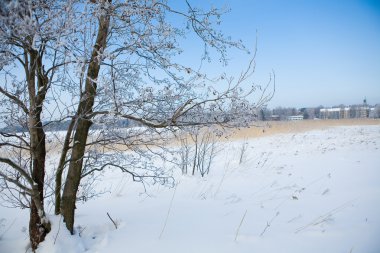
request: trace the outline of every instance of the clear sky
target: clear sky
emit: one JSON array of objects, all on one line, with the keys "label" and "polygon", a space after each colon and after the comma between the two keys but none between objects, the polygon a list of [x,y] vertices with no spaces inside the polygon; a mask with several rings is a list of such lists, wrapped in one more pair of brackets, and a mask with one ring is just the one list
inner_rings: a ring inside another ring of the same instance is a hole
[{"label": "clear sky", "polygon": [[[276,94],[268,107],[284,106],[307,107],[322,105],[329,106],[344,104],[357,104],[362,102],[365,97],[370,104],[380,103],[380,1],[324,0],[313,1],[309,0],[231,0],[194,0],[190,3],[196,6],[200,4],[205,6],[205,2],[219,6],[228,5],[232,11],[223,17],[222,29],[229,35],[236,39],[242,39],[246,45],[252,47],[258,30],[258,47],[256,81],[265,83],[272,68],[276,74]],[[249,58],[242,53],[232,51],[230,56],[232,60],[228,67],[232,69],[242,69]]]}]

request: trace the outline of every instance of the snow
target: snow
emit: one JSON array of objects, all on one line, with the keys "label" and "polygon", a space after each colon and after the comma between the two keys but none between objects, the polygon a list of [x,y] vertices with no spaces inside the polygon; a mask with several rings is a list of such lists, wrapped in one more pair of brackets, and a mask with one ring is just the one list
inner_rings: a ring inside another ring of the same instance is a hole
[{"label": "snow", "polygon": [[[380,229],[380,126],[353,126],[337,127],[294,134],[281,134],[248,140],[248,148],[241,165],[239,161],[241,147],[247,140],[220,144],[221,150],[213,162],[210,173],[205,177],[180,175],[180,171],[175,175],[177,183],[175,189],[156,185],[148,187],[145,194],[141,184],[132,182],[131,178],[116,171],[111,171],[105,175],[99,188],[109,187],[110,192],[98,198],[77,205],[75,236],[70,235],[60,217],[48,216],[52,222],[52,230],[37,251],[38,253],[111,252],[195,252],[199,253],[222,252],[309,252],[364,252],[371,253],[380,252],[380,242],[378,238]],[[0,208],[0,252],[25,252],[27,245],[28,210]],[[108,217],[107,212],[118,225],[117,229]]]}]

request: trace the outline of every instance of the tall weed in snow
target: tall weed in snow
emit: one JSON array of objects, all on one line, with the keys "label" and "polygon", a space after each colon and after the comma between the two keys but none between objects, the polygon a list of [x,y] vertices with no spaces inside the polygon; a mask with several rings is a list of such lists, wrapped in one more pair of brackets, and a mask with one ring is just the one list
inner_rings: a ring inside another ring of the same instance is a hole
[{"label": "tall weed in snow", "polygon": [[188,134],[182,133],[180,139],[180,167],[183,174],[187,174],[190,168],[192,175],[195,175],[195,172],[198,171],[202,177],[209,173],[214,158],[219,150],[218,145],[217,137],[215,136],[214,132],[203,129],[197,128],[193,128]]}]

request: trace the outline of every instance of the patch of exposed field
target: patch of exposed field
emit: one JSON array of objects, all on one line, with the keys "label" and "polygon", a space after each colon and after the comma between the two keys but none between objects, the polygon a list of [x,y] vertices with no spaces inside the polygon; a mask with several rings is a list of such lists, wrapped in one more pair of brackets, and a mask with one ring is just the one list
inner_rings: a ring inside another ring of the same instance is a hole
[{"label": "patch of exposed field", "polygon": [[232,131],[230,135],[230,139],[246,139],[251,138],[264,137],[276,134],[289,133],[300,133],[312,130],[324,130],[333,127],[341,126],[368,125],[380,125],[380,119],[342,119],[340,120],[313,120],[291,121],[260,121],[255,123],[252,127],[248,128],[244,128],[237,130]]}]

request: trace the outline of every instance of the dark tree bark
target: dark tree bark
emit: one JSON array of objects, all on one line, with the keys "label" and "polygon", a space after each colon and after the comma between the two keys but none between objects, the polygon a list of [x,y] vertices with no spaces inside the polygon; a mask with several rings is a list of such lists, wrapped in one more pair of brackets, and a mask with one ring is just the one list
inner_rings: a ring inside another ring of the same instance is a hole
[{"label": "dark tree bark", "polygon": [[105,48],[110,22],[110,15],[106,12],[99,20],[99,25],[96,43],[93,49],[89,66],[88,67],[85,88],[78,106],[78,121],[76,130],[73,141],[73,146],[66,180],[62,196],[61,211],[68,230],[73,234],[76,196],[79,186],[81,177],[83,162],[83,156],[84,156],[89,129],[92,123],[89,115],[92,113],[97,89],[97,85],[96,80],[97,80],[100,68],[100,58],[102,52]]},{"label": "dark tree bark", "polygon": [[66,160],[66,157],[68,152],[70,148],[70,141],[73,128],[76,121],[74,117],[71,121],[67,131],[63,146],[62,151],[56,173],[55,180],[56,185],[55,186],[55,214],[58,215],[61,213],[61,200],[62,180],[62,176]]},{"label": "dark tree bark", "polygon": [[[29,67],[27,71],[27,75],[28,89],[30,101],[29,122],[29,126],[31,149],[31,157],[32,161],[31,166],[31,173],[34,184],[32,187],[32,193],[30,205],[30,211],[29,232],[32,250],[35,250],[39,243],[43,241],[46,235],[50,230],[50,222],[46,219],[44,209],[44,184],[45,170],[46,148],[45,134],[41,121],[42,105],[45,99],[48,82],[48,78],[44,74],[41,58],[37,51],[32,49],[28,49],[28,52],[25,52],[25,59],[27,60],[29,54]],[[37,92],[36,90],[36,76],[37,78]]]}]

